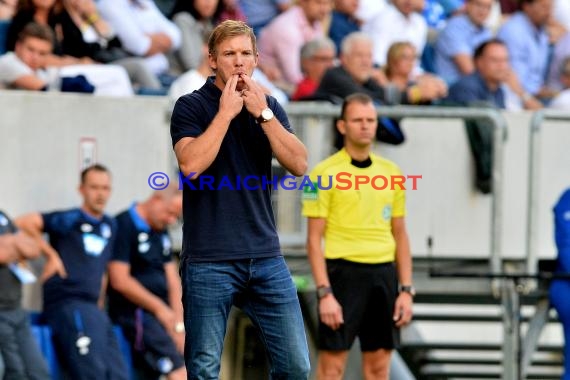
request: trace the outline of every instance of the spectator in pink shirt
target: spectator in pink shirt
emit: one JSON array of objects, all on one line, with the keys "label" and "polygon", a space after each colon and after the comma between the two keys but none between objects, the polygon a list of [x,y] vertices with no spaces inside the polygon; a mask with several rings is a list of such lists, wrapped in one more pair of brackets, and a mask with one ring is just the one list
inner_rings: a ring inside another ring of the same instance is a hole
[{"label": "spectator in pink shirt", "polygon": [[296,84],[302,80],[303,76],[300,65],[300,51],[303,44],[315,38],[324,36],[322,22],[330,13],[332,9],[332,0],[299,0],[296,5],[280,15],[262,30],[259,41],[260,61],[260,66],[269,79],[289,93],[291,93]]}]

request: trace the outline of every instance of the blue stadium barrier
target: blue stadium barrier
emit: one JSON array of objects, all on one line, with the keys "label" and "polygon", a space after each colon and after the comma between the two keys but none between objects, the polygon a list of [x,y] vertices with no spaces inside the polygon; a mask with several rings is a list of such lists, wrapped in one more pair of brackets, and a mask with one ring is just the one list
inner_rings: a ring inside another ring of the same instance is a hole
[{"label": "blue stadium barrier", "polygon": [[40,323],[40,315],[37,313],[31,313],[31,330],[46,361],[50,372],[51,378],[55,380],[61,379],[62,377],[59,364],[57,358],[55,348],[52,342],[51,329],[46,325]]},{"label": "blue stadium barrier", "polygon": [[119,348],[123,355],[128,368],[129,374],[131,380],[136,380],[136,376],[135,371],[133,364],[131,348],[129,343],[126,339],[119,325],[114,325],[113,329],[118,341]]}]

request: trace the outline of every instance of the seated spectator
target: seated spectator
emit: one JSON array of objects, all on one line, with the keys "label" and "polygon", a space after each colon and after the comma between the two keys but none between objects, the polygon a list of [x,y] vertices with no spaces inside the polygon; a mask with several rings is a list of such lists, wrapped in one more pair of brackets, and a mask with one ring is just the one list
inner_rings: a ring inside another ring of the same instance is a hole
[{"label": "seated spectator", "polygon": [[22,294],[22,284],[34,282],[36,278],[24,265],[26,260],[38,257],[41,251],[34,239],[23,233],[18,231],[6,214],[0,211],[0,286],[1,290],[0,295],[0,354],[4,360],[5,371],[0,370],[0,378],[7,380],[11,379],[50,380],[50,375],[48,367],[32,334],[29,314],[21,308]]},{"label": "seated spectator", "polygon": [[53,40],[54,36],[52,30],[47,26],[34,23],[30,23],[21,31],[13,52],[9,52],[0,57],[0,85],[4,88],[30,90],[48,90],[49,87],[57,86],[57,81],[49,82],[50,80],[46,67],[47,57],[52,52]]},{"label": "seated spectator", "polygon": [[570,110],[570,54],[562,62],[560,69],[560,81],[562,84],[562,91],[549,103],[549,108],[564,110]]},{"label": "seated spectator", "polygon": [[167,54],[175,51],[181,47],[181,31],[175,24],[164,16],[152,0],[98,0],[96,4],[102,17],[107,21],[114,30],[124,49],[132,55],[145,58],[145,62],[150,71],[156,75],[166,74],[171,70]]},{"label": "seated spectator", "polygon": [[205,29],[211,30],[216,24],[222,20],[222,16],[226,8],[224,0],[203,1],[201,0],[177,0],[174,5],[170,17],[179,28],[182,34],[181,47],[177,52],[177,56],[184,71],[197,68],[202,60],[202,51],[196,47],[202,45],[202,34]]},{"label": "seated spectator", "polygon": [[3,0],[1,1],[0,2],[0,20],[9,20],[13,17],[16,12],[18,0]]},{"label": "seated spectator", "polygon": [[545,87],[545,77],[547,68],[549,52],[549,37],[546,30],[547,23],[550,19],[552,11],[552,0],[521,0],[521,10],[511,16],[498,31],[497,37],[503,41],[507,47],[509,52],[511,65],[519,81],[527,93],[539,98],[548,98],[552,95]]},{"label": "seated spectator", "polygon": [[123,49],[120,41],[105,20],[100,17],[95,4],[93,0],[63,0],[64,7],[58,16],[61,27],[61,45],[63,54],[79,58],[87,57],[98,63],[112,63],[124,67],[127,71],[132,82],[143,88],[157,90],[161,89],[161,84],[156,75],[147,68],[143,59],[139,57],[133,57]]},{"label": "seated spectator", "polygon": [[492,39],[483,43],[476,48],[474,55],[475,72],[474,72],[459,79],[455,84],[450,87],[447,100],[453,103],[464,105],[479,104],[486,103],[492,106],[503,109],[507,109],[507,97],[511,91],[520,96],[520,101],[525,108],[530,109],[536,109],[541,108],[540,102],[533,98],[525,96],[523,90],[516,85],[516,76],[513,75],[509,62],[509,52],[503,42],[497,39]]},{"label": "seated spectator", "polygon": [[259,40],[259,66],[268,78],[288,93],[292,92],[294,88],[303,78],[300,66],[300,50],[303,44],[317,37],[321,37],[325,34],[321,23],[331,12],[331,0],[299,0],[296,5],[278,16],[262,30]]},{"label": "seated spectator", "polygon": [[249,25],[253,28],[255,34],[259,39],[260,32],[264,27],[281,13],[287,11],[291,6],[293,2],[292,0],[238,0],[238,4],[245,15]]},{"label": "seated spectator", "polygon": [[292,100],[300,100],[304,98],[311,98],[317,89],[322,78],[327,69],[333,67],[336,54],[336,50],[334,42],[328,38],[325,37],[312,40],[304,44],[301,50],[301,67],[305,77],[298,84],[295,91],[291,97]]},{"label": "seated spectator", "polygon": [[96,90],[94,86],[82,75],[78,73],[72,74],[68,72],[68,77],[61,77],[62,73],[58,73],[55,69],[46,69],[46,61],[52,50],[53,33],[50,27],[32,22],[27,25],[20,33],[14,52],[9,52],[0,57],[0,88],[45,91],[58,91],[92,93]]},{"label": "seated spectator", "polygon": [[157,379],[163,374],[168,380],[183,380],[187,378],[183,355],[185,334],[183,313],[181,281],[178,272],[178,265],[173,258],[171,238],[166,227],[176,222],[182,211],[182,194],[174,184],[166,189],[154,192],[145,202],[136,203],[116,216],[117,228],[116,244],[109,265],[109,314],[113,322],[120,326],[132,349],[135,367],[150,378]]},{"label": "seated spectator", "polygon": [[64,53],[63,48],[64,33],[71,25],[75,26],[67,16],[67,23],[64,16],[66,12],[62,2],[38,0],[20,1],[17,12],[9,26],[6,45],[9,51],[14,50],[18,35],[28,23],[33,22],[44,25],[49,26],[56,37],[53,41],[53,53],[47,54],[45,66],[57,68],[52,70],[55,77],[68,77],[80,75],[84,75],[91,84],[95,85],[95,95],[122,96],[133,96],[133,89],[126,70],[122,67],[115,65],[105,65],[97,64],[89,56],[81,56],[75,57]]},{"label": "seated spectator", "polygon": [[391,105],[404,103],[411,104],[417,104],[431,101],[445,95],[441,88],[433,84],[421,81],[403,91],[396,86],[389,86],[383,87],[374,77],[374,68],[372,62],[372,39],[363,32],[354,32],[347,36],[343,41],[340,54],[340,66],[331,68],[326,71],[314,96],[324,99],[328,98],[339,103],[347,96],[356,92],[363,92],[369,95],[378,103]]},{"label": "seated spectator", "polygon": [[452,84],[463,75],[471,74],[475,69],[473,59],[473,55],[475,48],[483,42],[492,38],[492,33],[490,29],[484,25],[491,11],[493,0],[467,0],[465,6],[465,13],[460,14],[453,17],[448,21],[446,26],[438,35],[435,45],[435,60],[434,65],[436,74],[443,78],[448,84]]},{"label": "seated spectator", "polygon": [[[417,104],[441,97],[445,93],[439,93],[441,89],[434,87],[432,83],[419,82],[403,91],[396,86],[390,85],[382,86],[375,77],[375,70],[372,64],[372,42],[369,36],[361,32],[353,32],[344,39],[341,45],[340,66],[328,69],[325,73],[314,96],[318,99],[325,99],[340,105],[345,97],[357,92],[361,92],[371,96],[377,105],[386,104],[390,105],[404,103]],[[403,142],[405,137],[396,120],[381,117],[379,123],[379,127],[377,131],[377,139],[386,143],[399,144]],[[335,132],[335,146],[340,149],[342,142],[341,135]]]},{"label": "seated spectator", "polygon": [[328,35],[334,42],[338,51],[340,51],[340,46],[343,39],[349,34],[353,32],[360,31],[362,21],[355,16],[358,9],[359,0],[334,0],[334,7],[331,18]]},{"label": "seated spectator", "polygon": [[439,78],[431,74],[422,74],[419,76],[413,76],[414,65],[417,59],[415,48],[410,42],[398,42],[391,45],[388,51],[387,63],[384,69],[385,75],[389,85],[396,86],[402,92],[406,92],[408,88],[413,87],[419,80],[426,84],[430,83],[432,87],[439,88],[440,97],[444,97],[447,93],[447,85]]},{"label": "seated spectator", "polygon": [[[373,63],[380,66],[385,66],[388,49],[393,43],[403,41],[410,41],[414,46],[419,55],[422,53],[427,40],[427,24],[422,15],[418,13],[417,5],[411,0],[392,0],[383,10],[378,16],[363,25],[362,30],[370,36],[374,42],[373,55]],[[417,71],[419,69],[419,59],[416,64]]]}]

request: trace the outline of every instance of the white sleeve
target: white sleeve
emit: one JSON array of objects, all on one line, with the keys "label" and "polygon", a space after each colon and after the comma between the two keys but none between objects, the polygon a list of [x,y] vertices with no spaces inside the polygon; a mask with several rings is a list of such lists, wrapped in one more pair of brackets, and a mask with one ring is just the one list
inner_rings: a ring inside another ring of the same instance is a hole
[{"label": "white sleeve", "polygon": [[181,41],[182,39],[180,30],[176,24],[164,16],[162,13],[153,1],[149,1],[148,4],[149,7],[153,8],[153,13],[157,14],[156,19],[157,25],[159,25],[159,29],[170,37],[172,44],[172,50],[177,50],[181,45]]},{"label": "white sleeve", "polygon": [[35,74],[33,70],[22,62],[13,52],[9,52],[0,57],[0,82],[6,85],[10,85],[18,79],[18,78],[29,75],[33,75]]},{"label": "white sleeve", "polygon": [[110,24],[124,47],[129,52],[138,56],[145,56],[151,45],[151,40],[137,24],[134,18],[131,14],[131,10],[129,7],[128,0],[100,0],[96,2],[100,15]]},{"label": "white sleeve", "polygon": [[384,13],[380,13],[368,23],[363,26],[362,31],[368,35],[371,39],[373,44],[373,62],[381,66],[385,65],[387,52],[389,47],[390,39],[389,29],[391,24],[385,24],[388,18],[389,17],[384,17]]}]

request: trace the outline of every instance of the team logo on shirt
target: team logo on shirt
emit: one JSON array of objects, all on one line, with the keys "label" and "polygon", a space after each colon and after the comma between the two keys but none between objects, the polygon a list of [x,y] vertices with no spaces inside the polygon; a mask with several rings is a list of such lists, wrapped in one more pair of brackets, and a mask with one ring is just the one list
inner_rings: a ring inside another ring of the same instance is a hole
[{"label": "team logo on shirt", "polygon": [[102,223],[100,227],[101,236],[106,239],[109,239],[111,236],[111,229],[109,225],[105,223]]},{"label": "team logo on shirt", "polygon": [[[566,221],[570,221],[570,211],[566,211],[563,215],[563,219]],[[0,223],[1,225],[1,221]]]},{"label": "team logo on shirt", "polygon": [[139,243],[138,248],[139,252],[143,254],[147,253],[148,252],[150,248],[150,244],[147,242],[143,242],[145,243]]},{"label": "team logo on shirt", "polygon": [[164,234],[162,236],[163,256],[168,256],[172,247],[172,244],[170,239],[168,235]]},{"label": "team logo on shirt", "polygon": [[89,233],[83,233],[83,241],[85,253],[90,256],[100,256],[104,249],[107,243],[107,239],[105,239],[97,234]]},{"label": "team logo on shirt", "polygon": [[303,186],[303,193],[302,198],[305,200],[317,200],[318,198],[318,183],[316,182],[312,182],[313,186]]},{"label": "team logo on shirt", "polygon": [[142,232],[138,234],[138,243],[139,241],[138,247],[138,251],[143,254],[144,254],[148,252],[150,248],[150,243],[148,242],[149,236],[146,232]]},{"label": "team logo on shirt", "polygon": [[142,232],[138,234],[138,239],[139,243],[145,242],[149,239],[149,235],[147,233],[143,232]]},{"label": "team logo on shirt", "polygon": [[89,233],[93,231],[93,226],[87,223],[85,223],[81,225],[80,228],[83,233]]},{"label": "team logo on shirt", "polygon": [[9,224],[9,220],[2,214],[0,214],[0,226],[4,227],[8,225]]},{"label": "team logo on shirt", "polygon": [[385,205],[382,211],[382,217],[385,221],[389,221],[391,219],[392,213],[392,206],[390,205]]}]

